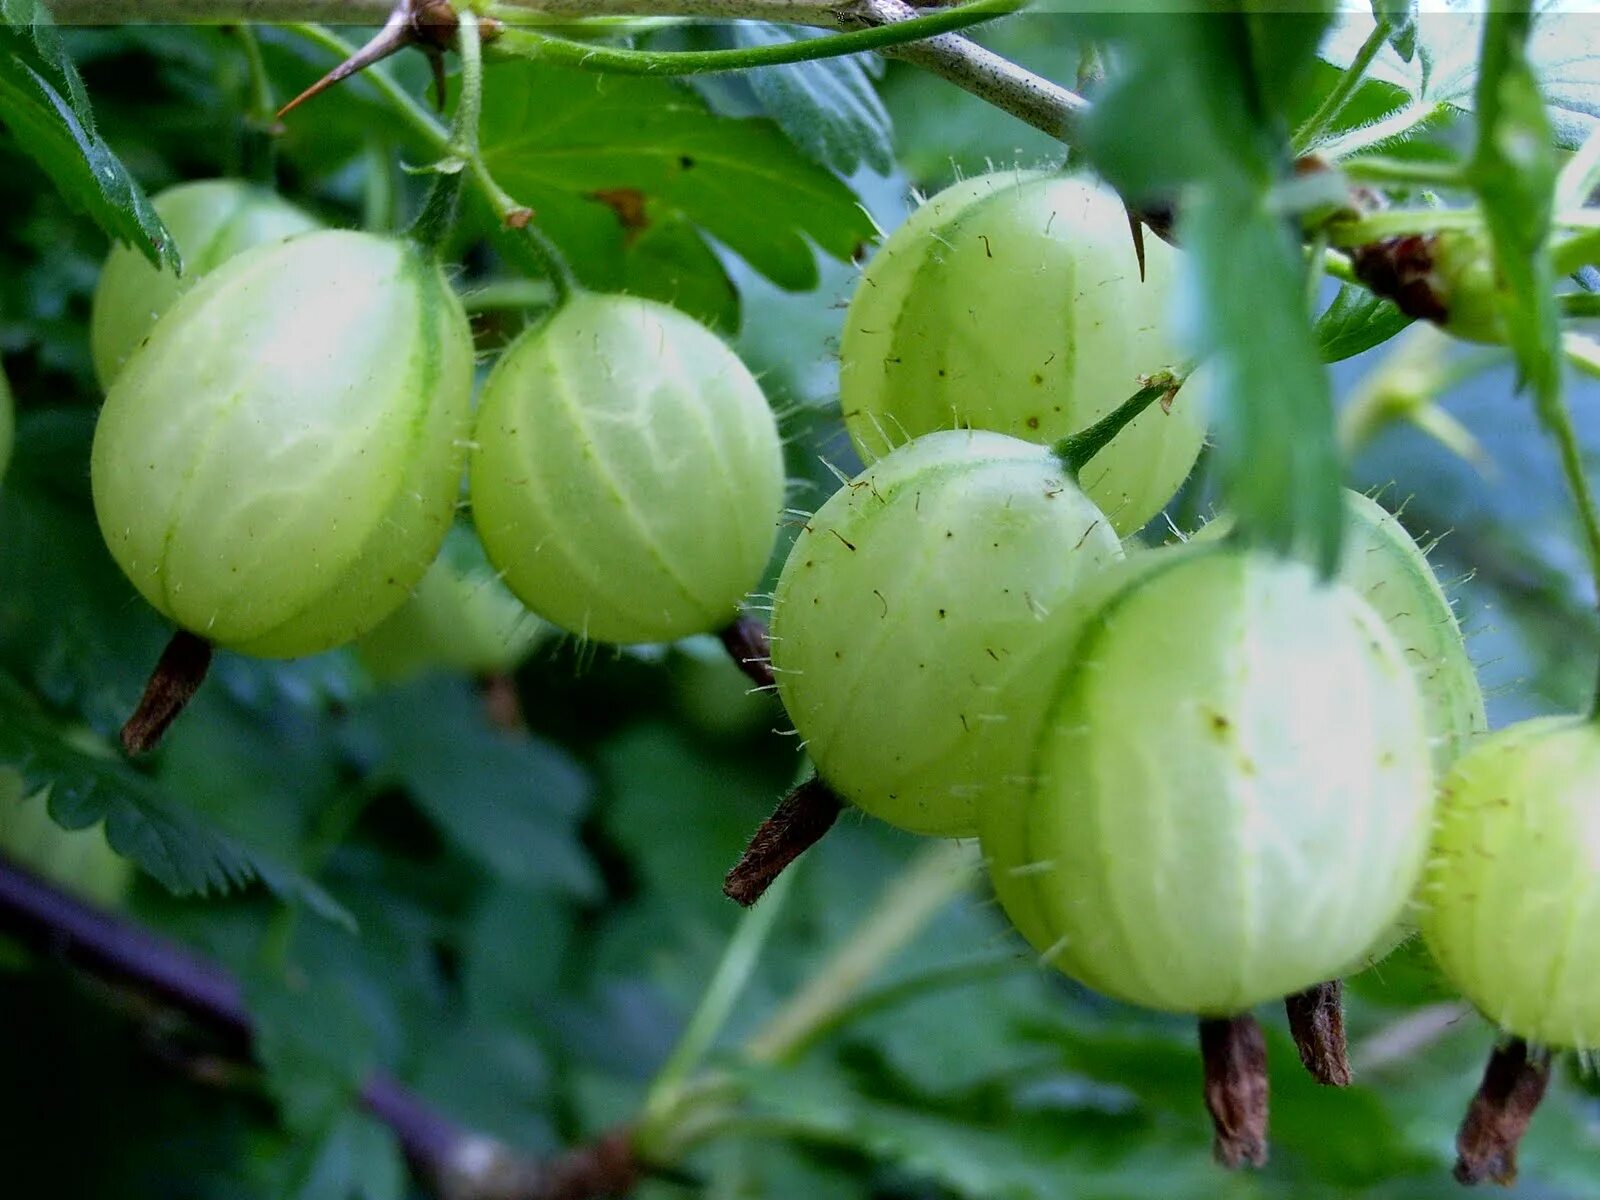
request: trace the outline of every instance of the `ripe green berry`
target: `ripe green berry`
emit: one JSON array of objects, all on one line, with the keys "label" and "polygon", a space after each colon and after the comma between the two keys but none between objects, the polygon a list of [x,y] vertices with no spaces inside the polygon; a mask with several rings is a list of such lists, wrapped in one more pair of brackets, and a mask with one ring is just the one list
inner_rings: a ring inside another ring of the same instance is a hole
[{"label": "ripe green berry", "polygon": [[770,557],[785,487],[780,431],[759,386],[737,355],[705,327],[667,305],[626,296],[582,294],[509,345],[482,390],[471,471],[473,517],[486,551],[512,591],[534,612],[567,631],[599,640],[624,643],[657,642],[720,629],[732,622],[745,595],[757,584]]},{"label": "ripe green berry", "polygon": [[[931,431],[968,425],[1048,444],[1090,425],[1140,389],[1140,376],[1179,364],[1183,357],[1167,326],[1180,256],[1160,239],[1146,237],[1146,277],[1142,282],[1127,215],[1116,194],[1087,180],[1050,173],[1001,172],[963,181],[933,197],[890,236],[868,264],[845,319],[841,348],[841,403],[848,430],[863,459],[868,462],[907,440]],[[1142,526],[1168,502],[1193,466],[1204,436],[1203,415],[1180,395],[1170,408],[1151,407],[1084,470],[1081,480],[1084,490],[1124,536]]]},{"label": "ripe green berry", "polygon": [[1600,862],[1600,729],[1591,721],[1571,716],[1522,721],[1484,740],[1458,762],[1443,784],[1432,855],[1422,888],[1424,938],[1444,973],[1488,1018],[1507,1032],[1547,1047],[1593,1049],[1600,1042]]},{"label": "ripe green berry", "polygon": [[930,434],[888,454],[833,495],[807,523],[792,549],[776,587],[771,625],[772,661],[781,698],[823,780],[842,797],[891,824],[920,833],[962,837],[976,831],[976,810],[991,792],[1015,786],[1025,766],[1000,767],[1008,749],[1028,744],[1045,697],[1030,690],[1046,619],[1067,604],[1083,580],[1123,554],[1110,523],[1073,483],[1050,449],[1000,434],[961,430]]},{"label": "ripe green berry", "polygon": [[42,876],[101,905],[114,906],[123,900],[133,880],[132,865],[110,848],[102,824],[71,831],[60,826],[49,816],[46,790],[29,794],[20,773],[10,769],[0,769],[0,852]]},{"label": "ripe green berry", "polygon": [[1153,552],[1132,558],[1095,587],[1063,655],[1036,668],[1053,674],[1053,699],[1034,750],[1032,788],[1024,801],[980,809],[984,846],[997,892],[1018,927],[1051,964],[1109,996],[1159,1009],[1222,1017],[1330,978],[1363,952],[1398,915],[1422,868],[1432,807],[1432,782],[1420,702],[1412,672],[1381,619],[1347,587],[1320,582],[1307,566],[1222,545]]},{"label": "ripe green berry", "polygon": [[334,647],[375,626],[406,599],[433,559],[449,527],[457,498],[469,418],[473,348],[466,317],[433,258],[406,242],[358,232],[321,231],[247,251],[213,271],[175,303],[111,387],[96,430],[91,463],[94,500],[101,529],[115,559],[145,597],[178,625],[216,644],[264,657],[291,657]]},{"label": "ripe green berry", "polygon": [[104,264],[93,297],[90,328],[92,358],[100,385],[108,390],[127,359],[166,310],[200,278],[245,249],[318,228],[318,221],[267,189],[240,180],[216,179],[190,182],[171,187],[153,198],[153,205],[174,240],[182,260],[183,276],[154,267],[139,251],[123,243],[113,247]]},{"label": "ripe green berry", "polygon": [[356,650],[375,678],[397,681],[430,669],[492,674],[513,670],[546,632],[546,625],[525,609],[497,577],[472,529],[458,522],[449,532],[438,557],[418,584],[412,597],[381,624],[356,642]]},{"label": "ripe green berry", "polygon": [[[1348,489],[1343,493],[1346,517],[1339,579],[1367,601],[1384,621],[1414,671],[1420,691],[1436,777],[1442,775],[1488,727],[1482,691],[1451,604],[1433,572],[1426,555],[1395,516],[1370,497]],[[1189,540],[1202,543],[1218,540],[1232,529],[1232,520],[1226,517],[1210,522]]]}]

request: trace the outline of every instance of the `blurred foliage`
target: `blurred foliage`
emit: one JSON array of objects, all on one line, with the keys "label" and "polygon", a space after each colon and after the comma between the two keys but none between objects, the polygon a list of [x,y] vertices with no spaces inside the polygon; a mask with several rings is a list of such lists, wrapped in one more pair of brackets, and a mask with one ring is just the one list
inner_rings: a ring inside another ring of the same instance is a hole
[{"label": "blurred foliage", "polygon": [[[109,818],[110,843],[146,869],[124,903],[129,915],[218,959],[241,977],[261,1032],[255,1066],[227,1062],[205,1036],[9,945],[0,952],[0,1115],[14,1194],[150,1198],[403,1197],[412,1187],[390,1132],[352,1105],[364,1072],[381,1065],[457,1119],[531,1153],[549,1152],[637,1114],[741,918],[717,887],[748,833],[800,767],[781,715],[708,642],[626,651],[548,640],[507,679],[435,674],[381,687],[348,651],[283,665],[222,656],[201,696],[148,763],[125,765],[110,747],[166,632],[111,566],[86,499],[88,433],[98,400],[88,363],[87,300],[107,238],[19,147],[25,131],[8,107],[0,116],[0,351],[20,408],[17,459],[0,495],[0,765],[20,764],[66,826]],[[740,1051],[847,944],[918,849],[915,839],[851,816],[800,867],[758,966],[714,1048],[751,1101],[684,1163],[690,1182],[646,1182],[640,1197],[837,1197],[841,1200],[1446,1197],[1451,1137],[1493,1035],[1457,1004],[1413,945],[1353,982],[1348,1013],[1359,1083],[1344,1093],[1318,1089],[1301,1073],[1278,1013],[1267,1014],[1273,1065],[1273,1161],[1259,1174],[1228,1176],[1212,1165],[1190,1024],[1112,1005],[1037,967],[974,882],[791,1055],[757,1063]],[[911,193],[993,164],[1060,160],[1060,148],[954,88],[895,64],[881,83],[881,112],[859,65],[834,64],[704,97],[660,80],[582,80],[527,66],[492,73],[487,144],[506,184],[529,197],[590,281],[671,298],[732,328],[786,420],[795,506],[809,511],[853,464],[835,412],[835,334],[857,243],[900,219]],[[1451,531],[1438,552],[1486,672],[1496,723],[1580,704],[1589,685],[1593,598],[1553,456],[1507,366],[1475,374],[1445,401],[1493,464],[1480,471],[1409,425],[1385,430],[1350,467],[1349,483],[1387,486],[1415,531]],[[63,35],[93,102],[99,139],[146,189],[240,169],[247,90],[239,43],[223,31],[156,27]],[[292,118],[278,144],[279,186],[332,221],[355,224],[377,189],[393,187],[409,213],[421,184],[373,163],[422,161],[414,136],[359,79]],[[1593,1197],[1600,1111],[1593,1078],[1560,1077],[1525,1144],[1519,1197]],[[1376,335],[1400,322],[1345,295],[1318,328],[1341,396],[1386,354]],[[1076,79],[1082,50],[1062,16],[1003,22],[982,39],[1059,80]],[[273,84],[286,96],[328,65],[323,54],[279,30],[262,37]],[[463,292],[506,278],[502,260],[471,224],[461,240]],[[1394,68],[1358,93],[1344,123],[1369,120],[1401,91]],[[1600,456],[1600,411],[1592,385],[1572,384],[1587,454]],[[1283,95],[1284,111],[1303,116],[1334,73],[1319,63]],[[629,229],[623,206],[592,197],[621,187],[641,191],[648,230]],[[1202,472],[1174,512],[1203,514],[1216,498]],[[481,320],[486,349],[524,318],[497,312]],[[419,96],[426,68],[405,57],[397,74]]]}]

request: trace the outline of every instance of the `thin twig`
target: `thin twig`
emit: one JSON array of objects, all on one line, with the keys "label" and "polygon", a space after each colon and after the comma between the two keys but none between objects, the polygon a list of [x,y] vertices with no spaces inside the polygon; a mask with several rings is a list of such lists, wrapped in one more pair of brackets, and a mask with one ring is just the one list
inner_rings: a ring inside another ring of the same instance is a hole
[{"label": "thin twig", "polygon": [[[859,29],[918,16],[918,10],[898,0],[857,0],[853,3],[829,3],[824,0],[499,0],[488,15],[510,27],[525,15],[531,24],[548,17],[677,16],[716,21],[757,20],[828,28]],[[1071,146],[1076,140],[1078,124],[1089,106],[1082,97],[958,35],[949,34],[880,51],[915,64]],[[382,25],[389,17],[394,0],[57,0],[52,9],[58,23],[108,25],[134,22],[203,23],[259,22]]]},{"label": "thin twig", "polygon": [[[255,1030],[239,984],[221,967],[121,917],[87,904],[0,856],[0,930],[43,954],[58,957],[91,973],[156,1000],[216,1034],[236,1053],[246,1054]],[[627,1130],[616,1130],[548,1161],[531,1160],[494,1139],[459,1126],[391,1076],[375,1072],[360,1089],[362,1106],[391,1129],[414,1167],[443,1200],[581,1200],[625,1194],[641,1172]]]}]

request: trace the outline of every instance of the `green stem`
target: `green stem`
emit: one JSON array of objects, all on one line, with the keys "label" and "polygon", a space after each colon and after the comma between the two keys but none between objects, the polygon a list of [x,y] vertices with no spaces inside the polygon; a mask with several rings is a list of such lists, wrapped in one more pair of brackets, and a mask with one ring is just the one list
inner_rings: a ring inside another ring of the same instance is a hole
[{"label": "green stem", "polygon": [[244,113],[244,130],[242,140],[242,176],[269,186],[275,182],[276,128],[276,105],[269,75],[254,30],[247,24],[242,23],[230,28],[237,39],[246,63],[248,86],[248,98]]},{"label": "green stem", "polygon": [[[529,269],[545,276],[553,286],[558,304],[570,296],[578,286],[569,264],[550,240],[530,222],[521,220],[528,210],[513,199],[493,177],[475,144],[464,171],[502,225],[511,229],[522,227],[503,243]],[[420,140],[441,156],[452,154],[452,133],[415,98],[398,85],[381,66],[371,66],[362,75]],[[353,46],[322,26],[301,23],[284,26],[298,36],[333,52],[342,60],[354,53]]]},{"label": "green stem", "polygon": [[1334,122],[1361,84],[1371,63],[1387,39],[1391,26],[1387,20],[1380,18],[1352,61],[1315,111],[1292,137],[1292,148],[1297,155],[1306,153]]},{"label": "green stem", "polygon": [[872,1015],[941,991],[967,986],[1014,973],[1024,961],[1008,952],[1004,956],[968,962],[940,964],[859,994],[849,1005],[840,1008],[812,1027],[805,1036],[792,1044],[786,1057],[797,1060],[812,1046],[848,1025]]},{"label": "green stem", "polygon": [[1482,214],[1475,208],[1437,208],[1426,207],[1383,210],[1354,219],[1329,222],[1326,226],[1333,246],[1354,247],[1392,237],[1431,233],[1447,230],[1479,231],[1483,226]]},{"label": "green stem", "polygon": [[746,909],[689,1023],[652,1084],[644,1105],[642,1125],[647,1129],[661,1124],[678,1103],[691,1074],[699,1067],[727,1021],[748,982],[793,882],[793,872],[780,876],[768,890],[762,903]]},{"label": "green stem", "polygon": [[668,76],[744,70],[758,67],[788,64],[882,49],[951,32],[1018,11],[1028,0],[973,0],[969,3],[905,20],[837,34],[778,44],[703,51],[651,51],[588,44],[522,28],[506,27],[493,44],[494,53],[553,63],[596,72]]},{"label": "green stem", "polygon": [[952,900],[970,885],[976,860],[969,845],[942,840],[924,849],[886,890],[868,918],[790,1000],[745,1044],[745,1056],[755,1062],[772,1063],[789,1060],[812,1039],[813,1031],[826,1025],[850,1005],[865,983],[879,971],[887,960],[915,937]]},{"label": "green stem", "polygon": [[[1600,516],[1584,465],[1581,447],[1572,420],[1564,389],[1558,380],[1552,390],[1538,399],[1541,416],[1557,443],[1562,469],[1578,515],[1597,594],[1600,598]],[[1598,678],[1591,708],[1591,718],[1600,721],[1600,676]]]},{"label": "green stem", "polygon": [[1364,286],[1356,276],[1353,265],[1349,257],[1341,252],[1329,248],[1324,251],[1322,259],[1322,269],[1326,275],[1342,282]]},{"label": "green stem", "polygon": [[395,228],[399,196],[394,174],[392,150],[386,142],[373,138],[368,140],[364,150],[363,229],[375,232],[389,232]]},{"label": "green stem", "polygon": [[1582,292],[1562,293],[1557,298],[1562,316],[1570,318],[1600,318],[1600,293]]},{"label": "green stem", "polygon": [[1365,156],[1341,161],[1338,168],[1349,180],[1360,182],[1434,188],[1462,188],[1468,186],[1464,168],[1460,163],[1386,158],[1379,156]]},{"label": "green stem", "polygon": [[1585,230],[1568,236],[1557,242],[1551,247],[1552,265],[1557,275],[1570,275],[1584,266],[1600,265],[1600,230]]},{"label": "green stem", "polygon": [[429,247],[438,248],[454,227],[467,164],[478,160],[478,127],[481,113],[483,80],[481,30],[477,14],[468,9],[458,14],[455,43],[460,68],[459,97],[444,156],[434,167],[435,174],[419,214],[409,231],[409,237]]},{"label": "green stem", "polygon": [[549,306],[553,301],[555,294],[546,280],[512,279],[489,283],[465,293],[461,297],[464,309],[469,314],[520,310]]},{"label": "green stem", "polygon": [[1153,403],[1172,394],[1181,386],[1184,377],[1170,369],[1153,373],[1142,388],[1094,424],[1055,443],[1052,449],[1074,482],[1083,467],[1130,423],[1140,415]]}]

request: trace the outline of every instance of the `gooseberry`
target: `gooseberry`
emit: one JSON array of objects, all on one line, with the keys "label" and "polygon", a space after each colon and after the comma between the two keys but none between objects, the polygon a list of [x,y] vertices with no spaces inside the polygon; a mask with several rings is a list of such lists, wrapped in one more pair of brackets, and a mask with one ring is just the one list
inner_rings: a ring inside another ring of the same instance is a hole
[{"label": "gooseberry", "polygon": [[1116,533],[1049,448],[997,433],[961,430],[932,433],[886,455],[838,491],[810,518],[796,540],[775,588],[772,619],[772,663],[781,698],[823,780],[839,795],[873,815],[909,831],[947,836],[970,836],[989,792],[1018,785],[1024,766],[1002,767],[1006,748],[1029,744],[1046,695],[1036,689],[1042,632],[1083,581],[1123,554]]},{"label": "gooseberry", "polygon": [[1021,931],[1052,965],[1105,994],[1148,1007],[1221,1017],[1329,979],[1364,951],[1398,915],[1421,871],[1431,815],[1433,781],[1414,673],[1381,619],[1351,588],[1319,580],[1310,567],[1225,544],[1150,552],[1111,570],[1081,602],[1063,653],[1034,667],[1053,676],[1052,699],[1033,751],[1033,777],[1025,797],[979,809],[982,836],[997,894]]},{"label": "gooseberry", "polygon": [[621,295],[580,294],[516,339],[505,351],[483,387],[470,473],[473,518],[487,553],[513,593],[533,612],[573,634],[619,643],[659,642],[722,629],[733,621],[746,594],[757,585],[771,554],[785,486],[780,433],[759,385],[735,353],[703,325],[665,304]]},{"label": "gooseberry", "polygon": [[177,624],[212,643],[257,655],[286,658],[332,648],[375,626],[406,599],[433,559],[450,525],[459,489],[469,414],[473,350],[466,317],[432,255],[405,241],[358,232],[320,231],[247,251],[215,269],[173,305],[115,381],[99,418],[91,455],[93,495],[100,527],[114,558],[145,598]]},{"label": "gooseberry", "polygon": [[[932,197],[886,240],[867,265],[845,318],[841,347],[841,404],[851,439],[866,462],[926,432],[968,426],[1049,444],[1091,425],[1139,389],[1141,376],[1178,365],[1183,356],[1168,327],[1180,255],[1158,238],[1146,238],[1143,280],[1127,215],[1115,193],[1085,178],[1050,173],[1005,171],[966,180]],[[1081,486],[1124,536],[1141,527],[1167,503],[1192,468],[1204,437],[1203,415],[1179,393],[1176,402],[1148,410],[1082,472]]]},{"label": "gooseberry", "polygon": [[130,355],[166,310],[200,278],[245,249],[319,228],[317,220],[267,189],[241,180],[213,179],[182,183],[157,194],[151,201],[174,241],[182,261],[183,275],[155,267],[137,250],[125,244],[115,244],[104,264],[93,296],[90,325],[91,351],[97,378],[107,390]]}]

